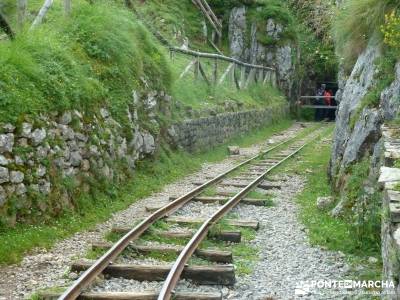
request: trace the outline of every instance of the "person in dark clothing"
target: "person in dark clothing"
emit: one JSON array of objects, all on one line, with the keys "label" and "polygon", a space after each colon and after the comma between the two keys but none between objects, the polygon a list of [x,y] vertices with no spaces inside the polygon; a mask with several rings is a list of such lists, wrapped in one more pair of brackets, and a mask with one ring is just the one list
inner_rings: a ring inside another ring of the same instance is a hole
[{"label": "person in dark clothing", "polygon": [[[333,98],[334,94],[332,90],[331,89],[328,91],[331,97],[330,96],[329,106],[337,106],[337,104],[335,100],[335,98]],[[336,120],[335,119],[335,111],[334,109],[330,109],[328,115],[330,121]]]},{"label": "person in dark clothing", "polygon": [[[315,105],[324,105],[324,99],[323,97],[326,90],[326,85],[324,84],[322,84],[320,88],[317,90],[316,95],[319,98],[316,98]],[[324,109],[318,108],[317,108],[315,112],[315,120],[317,121],[321,121],[324,117]]]}]

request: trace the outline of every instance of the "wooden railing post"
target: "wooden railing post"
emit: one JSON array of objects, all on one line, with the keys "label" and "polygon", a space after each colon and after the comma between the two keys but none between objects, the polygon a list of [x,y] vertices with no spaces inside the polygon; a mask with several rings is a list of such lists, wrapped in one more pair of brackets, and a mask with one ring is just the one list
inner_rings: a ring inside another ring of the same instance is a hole
[{"label": "wooden railing post", "polygon": [[199,57],[197,57],[195,61],[194,76],[196,80],[198,80],[199,74],[199,70],[200,66]]},{"label": "wooden railing post", "polygon": [[[238,80],[236,71],[236,67],[235,67],[234,66],[233,73],[233,80],[235,85],[238,90],[242,89],[240,87],[240,82]],[[235,65],[236,66],[236,63]]]},{"label": "wooden railing post", "polygon": [[218,73],[218,61],[215,57],[214,62],[213,67],[214,65],[213,72],[213,84],[216,85],[217,85]]}]

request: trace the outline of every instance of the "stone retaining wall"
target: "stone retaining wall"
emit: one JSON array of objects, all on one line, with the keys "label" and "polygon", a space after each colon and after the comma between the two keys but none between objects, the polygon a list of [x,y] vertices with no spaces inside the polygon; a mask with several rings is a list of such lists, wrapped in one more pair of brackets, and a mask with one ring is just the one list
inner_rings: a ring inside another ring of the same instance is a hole
[{"label": "stone retaining wall", "polygon": [[381,232],[382,246],[383,272],[383,280],[392,281],[396,285],[394,289],[386,288],[387,295],[382,298],[387,299],[400,299],[400,283],[399,279],[400,275],[400,168],[394,168],[395,161],[400,159],[400,130],[383,126],[382,128],[384,144],[384,153],[383,162],[381,167],[379,181],[383,187],[382,228]]},{"label": "stone retaining wall", "polygon": [[105,107],[89,115],[76,110],[59,113],[55,112],[44,115],[26,117],[20,122],[13,124],[0,124],[0,223],[12,225],[18,222],[40,222],[67,209],[74,209],[80,205],[76,202],[80,196],[105,188],[106,184],[114,184],[125,181],[134,172],[136,160],[153,154],[157,145],[158,134],[145,129],[142,119],[151,120],[147,123],[159,125],[154,117],[157,112],[166,110],[172,98],[161,91],[151,91],[144,93],[133,92],[132,102],[126,109],[126,117],[129,122],[118,122]]},{"label": "stone retaining wall", "polygon": [[213,116],[196,119],[187,120],[183,122],[175,124],[169,128],[168,133],[174,144],[188,151],[192,152],[204,150],[222,143],[237,135],[246,133],[254,129],[266,126],[276,121],[287,118],[289,111],[288,105],[282,105],[260,110],[253,110],[238,112],[224,113]]}]

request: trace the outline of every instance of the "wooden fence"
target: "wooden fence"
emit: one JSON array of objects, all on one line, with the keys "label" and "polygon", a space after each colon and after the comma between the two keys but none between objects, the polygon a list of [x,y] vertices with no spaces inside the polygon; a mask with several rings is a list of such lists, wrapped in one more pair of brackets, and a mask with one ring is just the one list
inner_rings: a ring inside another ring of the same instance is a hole
[{"label": "wooden fence", "polygon": [[[201,52],[175,47],[170,47],[171,57],[173,57],[174,53],[178,53],[193,57],[189,64],[183,70],[179,77],[180,80],[193,69],[195,78],[198,79],[202,79],[209,85],[217,86],[227,81],[229,82],[233,82],[237,89],[247,88],[251,83],[262,84],[270,84],[276,87],[276,71],[274,68],[246,63],[234,58],[218,54]],[[212,73],[211,75],[207,75],[201,59],[211,59],[213,62]],[[219,78],[219,66],[223,66],[221,62],[229,62],[228,66],[223,71]]]},{"label": "wooden fence", "polygon": [[[177,53],[193,57],[189,64],[184,68],[179,78],[183,78],[187,73],[193,69],[195,78],[198,79],[202,78],[207,84],[216,86],[226,82],[230,82],[234,84],[238,90],[248,87],[251,83],[264,84],[269,84],[276,86],[277,79],[275,69],[270,67],[246,63],[234,58],[226,56],[219,51],[220,54],[199,52],[191,50],[168,46],[172,56]],[[201,10],[212,25],[219,36],[222,34],[222,25],[211,9],[206,0],[192,0],[195,5]],[[17,25],[20,30],[23,27],[26,19],[27,12],[28,0],[17,0]],[[44,0],[43,4],[30,27],[31,30],[40,24],[53,4],[54,0]],[[14,33],[3,15],[0,12],[0,25],[11,39],[14,37]],[[202,60],[208,59],[213,61],[212,74],[207,74],[206,70],[203,66]],[[71,13],[71,8],[72,0],[63,0],[64,11],[67,16]],[[125,4],[135,12],[130,0],[125,0]],[[228,66],[222,64],[221,62],[229,62]],[[219,68],[224,68],[220,74],[219,73]]]}]

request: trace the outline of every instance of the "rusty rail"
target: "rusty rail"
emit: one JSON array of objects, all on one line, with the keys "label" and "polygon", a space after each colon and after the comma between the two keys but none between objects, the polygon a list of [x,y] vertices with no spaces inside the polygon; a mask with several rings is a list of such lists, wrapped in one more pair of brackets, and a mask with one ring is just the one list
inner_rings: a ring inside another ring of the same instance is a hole
[{"label": "rusty rail", "polygon": [[185,247],[172,267],[162,288],[159,295],[158,300],[168,300],[170,299],[177,284],[184,268],[190,258],[197,248],[207,235],[210,228],[215,224],[227,213],[240,202],[241,199],[261,182],[267,174],[303,149],[310,141],[308,141],[284,158],[269,168],[247,186],[234,196],[215,213],[210,218],[205,221]]},{"label": "rusty rail", "polygon": [[113,260],[128,246],[131,241],[136,239],[147,230],[158,220],[171,214],[177,210],[196,196],[209,186],[219,181],[232,172],[258,158],[295,139],[297,137],[293,137],[282,142],[250,158],[234,167],[199,186],[160,209],[155,212],[141,222],[125,235],[116,243],[87,270],[57,299],[62,300],[72,300],[78,298],[82,291],[92,283],[95,279],[108,265],[112,264]]}]

